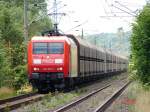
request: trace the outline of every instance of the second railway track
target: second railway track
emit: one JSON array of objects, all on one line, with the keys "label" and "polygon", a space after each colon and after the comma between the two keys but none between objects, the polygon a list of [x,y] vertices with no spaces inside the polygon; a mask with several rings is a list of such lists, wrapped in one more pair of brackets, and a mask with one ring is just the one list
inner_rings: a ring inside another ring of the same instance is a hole
[{"label": "second railway track", "polygon": [[14,97],[6,99],[0,100],[0,112],[2,112],[6,110],[11,110],[19,107],[24,104],[28,104],[32,101],[36,101],[41,99],[41,98],[45,96],[41,94],[39,94],[36,92],[34,93],[30,93],[22,95],[21,95]]},{"label": "second railway track", "polygon": [[70,104],[64,106],[54,111],[55,112],[62,112],[69,109],[78,104],[92,96],[97,93],[110,86],[112,85],[109,84],[97,90],[92,92],[93,93],[90,93],[87,95],[83,97],[82,97],[79,99],[75,101],[70,103]]},{"label": "second railway track", "polygon": [[[116,88],[117,89],[112,89],[112,92],[109,94],[108,94],[110,92],[112,85],[113,84],[109,84],[97,90],[92,92],[87,95],[80,98],[64,106],[53,111],[54,112],[104,112],[104,109],[105,111],[117,97],[122,93],[124,89],[128,86],[129,82],[125,83],[124,82],[120,88],[120,86]],[[97,100],[96,99],[100,100],[100,102],[102,103],[97,102],[95,103],[98,103],[97,106],[91,106],[90,108],[88,107],[89,105],[85,103],[93,103],[93,105],[95,101],[89,100],[90,98],[94,97],[96,98],[93,99]],[[97,95],[98,97],[98,93],[99,95],[100,93],[101,97],[100,99],[97,98],[100,98],[95,96]],[[107,91],[105,90],[107,89],[110,91]],[[103,96],[105,98],[102,98]],[[103,92],[104,90],[105,92]],[[106,92],[107,92],[108,92],[107,94]],[[50,110],[49,112],[51,112]],[[115,93],[114,91],[115,90]]]},{"label": "second railway track", "polygon": [[94,112],[103,112],[116,100],[125,89],[130,83],[131,82],[128,82],[119,89],[115,92],[114,91],[114,95],[113,93],[105,102],[104,100],[104,103],[97,107],[97,110],[96,108]]}]

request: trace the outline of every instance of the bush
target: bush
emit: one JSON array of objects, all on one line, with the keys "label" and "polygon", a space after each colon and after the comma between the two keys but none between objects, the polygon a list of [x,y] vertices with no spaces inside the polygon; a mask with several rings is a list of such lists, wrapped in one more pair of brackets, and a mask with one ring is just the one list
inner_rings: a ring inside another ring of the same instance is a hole
[{"label": "bush", "polygon": [[14,68],[15,75],[14,76],[14,81],[13,85],[15,89],[19,89],[24,85],[27,83],[28,83],[27,73],[27,69],[26,65],[20,65]]},{"label": "bush", "polygon": [[132,57],[132,61],[137,72],[137,78],[141,81],[143,85],[150,85],[150,29],[150,5],[148,4],[147,4],[137,17],[136,20],[136,21],[133,25],[133,30],[131,40],[131,45]]}]

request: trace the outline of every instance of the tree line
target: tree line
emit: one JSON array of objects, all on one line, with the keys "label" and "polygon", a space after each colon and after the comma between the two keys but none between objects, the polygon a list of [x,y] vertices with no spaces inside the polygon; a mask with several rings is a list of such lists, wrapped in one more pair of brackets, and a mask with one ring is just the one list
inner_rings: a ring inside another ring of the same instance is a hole
[{"label": "tree line", "polygon": [[[26,64],[27,64],[25,57],[25,52],[27,47],[24,43],[24,27],[23,22],[24,24],[23,14],[24,8],[24,4],[23,0],[1,0],[0,3],[0,53],[0,88],[4,86],[9,87],[11,87],[15,89],[19,89],[24,84],[28,83],[27,76],[27,68]],[[43,31],[52,28],[52,24],[51,21],[47,15],[47,4],[45,0],[28,0],[28,12],[27,10],[28,15],[29,23],[35,20],[39,20],[29,24],[29,35],[30,39],[33,35],[38,35]]]},{"label": "tree line", "polygon": [[132,34],[131,39],[131,53],[132,51],[131,58],[131,64],[132,74],[133,78],[139,80],[143,85],[150,86],[150,5],[148,2],[146,6],[144,6],[143,10],[141,10],[139,14],[136,18],[136,20],[133,24]]}]

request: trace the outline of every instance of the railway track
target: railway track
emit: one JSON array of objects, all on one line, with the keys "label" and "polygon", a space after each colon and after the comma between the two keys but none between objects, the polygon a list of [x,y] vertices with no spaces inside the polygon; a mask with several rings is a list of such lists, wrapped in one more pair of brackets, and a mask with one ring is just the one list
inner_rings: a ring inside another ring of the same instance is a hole
[{"label": "railway track", "polygon": [[34,93],[30,93],[22,95],[21,95],[14,97],[6,99],[0,100],[0,112],[2,112],[6,110],[12,110],[17,108],[21,106],[22,105],[28,104],[32,102],[32,101],[36,101],[39,100],[45,96],[41,94],[39,94],[36,92]]},{"label": "railway track", "polygon": [[113,96],[111,96],[102,104],[93,112],[103,112],[116,100],[126,88],[130,83],[129,81],[128,83],[127,83],[124,85],[113,94],[111,95]]},{"label": "railway track", "polygon": [[[55,112],[63,112],[65,111],[70,112],[72,111],[68,111],[71,109],[83,102],[93,96],[97,93],[98,93],[108,88],[109,87],[111,87],[111,84],[109,84],[99,89],[92,92],[85,96],[81,97],[81,98],[66,105],[60,108],[57,108],[59,109],[52,111]],[[129,84],[131,82],[128,82],[125,84],[115,92],[107,99],[100,105],[94,110],[92,111],[95,112],[104,112],[112,103],[125,89]],[[76,112],[78,112],[77,110]],[[80,112],[80,109],[79,110]]]},{"label": "railway track", "polygon": [[[0,112],[2,112],[6,110],[13,110],[17,108],[22,107],[27,104],[32,103],[36,101],[41,100],[45,95],[40,94],[36,93],[30,93],[28,94],[22,95],[15,97],[7,99],[1,100],[0,101]],[[80,99],[70,103],[70,104],[64,106],[54,111],[55,112],[61,112],[66,111],[74,107],[79,104],[85,102],[83,101],[87,100],[95,95],[99,94],[99,92],[102,92],[102,94],[105,94],[101,91],[105,91],[107,88],[111,88],[114,82],[115,83],[117,82],[108,81],[104,84],[103,84],[100,86],[96,84],[95,87],[91,85],[90,88],[94,88],[89,90],[91,91],[88,92],[88,95],[81,97]],[[120,81],[118,82],[122,82],[125,78],[122,78],[118,80]],[[92,111],[88,111],[91,112],[93,112],[94,109],[96,109],[96,108],[95,107]],[[105,105],[103,108],[105,107],[106,109]],[[97,107],[97,111],[98,109]],[[76,112],[78,112],[77,110]],[[99,88],[101,89],[98,89]],[[92,91],[94,92],[91,92]],[[92,93],[89,93],[90,92]]]},{"label": "railway track", "polygon": [[105,89],[111,86],[110,84],[107,85],[95,91],[92,91],[94,92],[87,94],[89,95],[84,96],[77,100],[68,104],[69,105],[66,105],[54,111],[55,112],[62,112],[67,110],[80,103],[92,96],[97,93],[103,90],[104,89]]}]

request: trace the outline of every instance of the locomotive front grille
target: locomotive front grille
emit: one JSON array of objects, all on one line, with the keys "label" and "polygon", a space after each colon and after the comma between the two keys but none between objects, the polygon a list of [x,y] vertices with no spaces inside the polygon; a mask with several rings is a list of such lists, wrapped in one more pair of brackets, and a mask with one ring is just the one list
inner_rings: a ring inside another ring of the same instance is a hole
[{"label": "locomotive front grille", "polygon": [[50,80],[59,79],[63,78],[64,74],[62,72],[58,72],[56,73],[32,73],[32,79],[43,80]]}]

